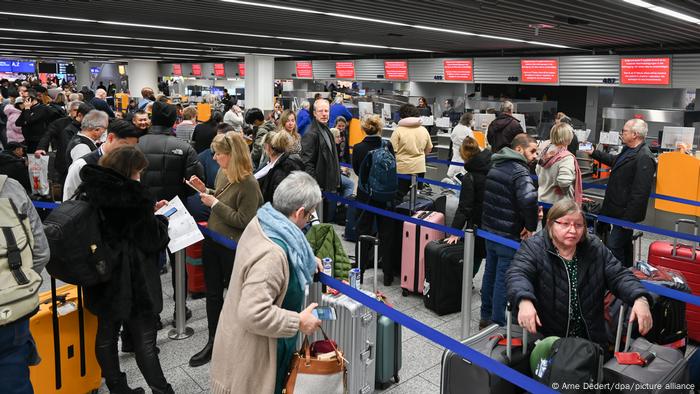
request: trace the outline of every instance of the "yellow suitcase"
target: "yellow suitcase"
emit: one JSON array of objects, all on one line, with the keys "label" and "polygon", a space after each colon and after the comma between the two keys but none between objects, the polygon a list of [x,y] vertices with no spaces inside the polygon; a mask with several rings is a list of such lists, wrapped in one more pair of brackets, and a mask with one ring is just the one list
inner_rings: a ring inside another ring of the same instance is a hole
[{"label": "yellow suitcase", "polygon": [[[39,312],[30,319],[30,329],[36,343],[41,362],[37,365],[30,368],[30,376],[35,393],[40,394],[62,393],[71,394],[81,394],[97,392],[102,382],[101,371],[95,355],[95,340],[97,328],[97,317],[84,308],[81,288],[74,285],[65,285],[55,290],[55,307],[51,290],[41,294]],[[55,288],[55,280],[51,278],[53,290]],[[54,314],[55,309],[58,313]]]}]

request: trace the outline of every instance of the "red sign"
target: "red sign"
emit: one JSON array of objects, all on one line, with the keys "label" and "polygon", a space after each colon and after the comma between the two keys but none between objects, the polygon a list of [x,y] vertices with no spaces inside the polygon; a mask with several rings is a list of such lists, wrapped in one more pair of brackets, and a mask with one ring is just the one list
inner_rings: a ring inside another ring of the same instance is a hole
[{"label": "red sign", "polygon": [[224,64],[214,64],[214,75],[218,77],[225,77],[225,69]]},{"label": "red sign", "polygon": [[238,67],[239,73],[238,73],[240,77],[245,77],[246,73],[246,68],[245,63],[238,63]]},{"label": "red sign", "polygon": [[473,65],[472,60],[446,60],[443,62],[444,72],[444,80],[465,81],[473,81]]},{"label": "red sign", "polygon": [[345,79],[354,79],[355,75],[354,62],[336,62],[336,78]]},{"label": "red sign", "polygon": [[620,65],[621,84],[665,85],[670,84],[670,58],[666,57],[662,58],[622,58]]},{"label": "red sign", "polygon": [[182,74],[181,64],[173,64],[172,67],[172,74],[176,76],[181,76]]},{"label": "red sign", "polygon": [[558,83],[558,59],[530,59],[528,60],[521,60],[521,82],[538,83]]},{"label": "red sign", "polygon": [[192,64],[192,74],[195,76],[201,76],[201,65],[199,64]]},{"label": "red sign", "polygon": [[[308,61],[297,61],[296,64],[296,74],[297,78],[313,78],[313,71],[312,62]],[[337,68],[336,71],[337,73]]]},{"label": "red sign", "polygon": [[408,80],[408,67],[406,61],[385,61],[384,64],[385,75],[385,79],[390,80]]}]

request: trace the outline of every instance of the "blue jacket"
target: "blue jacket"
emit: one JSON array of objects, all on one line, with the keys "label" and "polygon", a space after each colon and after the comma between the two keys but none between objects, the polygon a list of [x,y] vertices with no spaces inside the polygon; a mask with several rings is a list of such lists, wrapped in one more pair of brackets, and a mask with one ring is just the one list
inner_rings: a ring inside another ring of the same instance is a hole
[{"label": "blue jacket", "polygon": [[349,122],[352,117],[353,117],[349,110],[342,104],[334,104],[330,106],[329,121],[328,123],[329,127],[335,127],[335,121],[338,116],[342,116]]},{"label": "blue jacket", "polygon": [[220,168],[218,164],[213,158],[213,154],[210,148],[205,150],[198,154],[198,158],[204,169],[205,180],[204,178],[203,180],[207,188],[215,189],[215,181],[219,168]]},{"label": "blue jacket", "polygon": [[530,231],[536,231],[538,222],[537,190],[532,179],[524,156],[505,146],[500,152],[492,156],[493,167],[489,171],[486,178],[484,196],[482,220],[481,225],[484,230],[519,242],[521,230],[525,228]]},{"label": "blue jacket", "polygon": [[309,124],[312,122],[312,117],[310,112],[306,109],[303,108],[298,111],[297,116],[297,125],[298,131],[302,137],[304,133]]}]

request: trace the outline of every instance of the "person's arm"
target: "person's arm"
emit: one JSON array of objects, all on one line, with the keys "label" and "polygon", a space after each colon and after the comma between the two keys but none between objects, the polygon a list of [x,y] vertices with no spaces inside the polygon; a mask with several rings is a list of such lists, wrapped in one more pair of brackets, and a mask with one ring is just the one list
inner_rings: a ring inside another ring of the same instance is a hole
[{"label": "person's arm", "polygon": [[538,221],[537,188],[536,190],[533,181],[527,171],[523,170],[522,172],[515,175],[514,184],[516,195],[517,211],[521,212],[524,224],[526,230],[533,232],[537,230]]},{"label": "person's arm", "polygon": [[558,167],[558,171],[556,175],[556,184],[561,190],[565,192],[574,184],[576,175],[575,174],[575,169],[574,156],[569,155],[561,160]]},{"label": "person's arm", "polygon": [[220,201],[211,207],[212,213],[222,218],[222,221],[228,225],[242,231],[255,216],[259,207],[257,195],[260,193],[257,181],[250,185],[246,184],[241,184],[241,192],[237,194],[235,201]]},{"label": "person's arm", "polygon": [[399,132],[398,134],[396,128],[392,133],[390,139],[391,146],[396,150],[398,149],[400,141],[400,139]]},{"label": "person's arm", "polygon": [[537,302],[537,297],[534,286],[538,279],[536,258],[545,254],[545,250],[534,250],[532,240],[524,240],[521,244],[506,272],[505,280],[508,299],[517,307],[522,300],[529,300],[536,304]]},{"label": "person's arm", "polygon": [[463,230],[465,226],[471,221],[473,224],[472,212],[473,212],[475,192],[471,174],[466,173],[462,179],[462,184],[459,196],[459,202],[452,224],[452,228]]},{"label": "person's arm", "polygon": [[308,132],[303,135],[301,142],[302,147],[301,158],[304,164],[304,170],[312,177],[316,180],[316,170],[315,166],[317,161],[318,149],[318,140],[316,137],[315,133]]},{"label": "person's arm", "polygon": [[22,109],[20,114],[17,118],[15,122],[15,126],[20,128],[25,126],[29,126],[31,124],[30,117],[31,119],[30,109]]},{"label": "person's arm", "polygon": [[63,201],[70,200],[73,196],[78,187],[82,182],[79,175],[80,170],[85,163],[83,160],[79,160],[72,163],[69,168],[64,184],[63,197],[62,196]]},{"label": "person's arm", "polygon": [[92,152],[89,146],[85,144],[77,144],[70,152],[70,156],[73,162]]},{"label": "person's arm", "polygon": [[653,188],[654,178],[654,174],[656,170],[656,164],[653,158],[645,154],[638,153],[634,178],[627,202],[624,213],[621,219],[633,222],[641,221],[646,213],[647,205]]},{"label": "person's arm", "polygon": [[58,120],[54,120],[54,121],[50,123],[47,129],[47,132],[42,135],[36,150],[47,152],[50,144],[58,139],[59,133],[63,131],[59,129]]},{"label": "person's arm", "polygon": [[593,159],[598,161],[608,166],[612,167],[617,157],[617,155],[613,155],[599,150],[595,150],[590,154]]},{"label": "person's arm", "polygon": [[433,147],[432,141],[430,135],[427,130],[423,127],[421,127],[425,135],[426,138],[427,136],[427,142],[426,146],[425,151],[424,150],[426,156],[432,151]]},{"label": "person's arm", "polygon": [[14,182],[14,180],[8,179],[5,184],[4,188],[11,188],[11,194],[16,197],[21,202],[18,206],[18,211],[25,215],[29,218],[29,222],[34,240],[34,245],[32,249],[33,264],[32,269],[40,274],[49,260],[50,256],[50,252],[48,243],[41,220],[31,200],[23,188],[19,184]]},{"label": "person's arm", "polygon": [[343,110],[341,114],[340,115],[344,117],[348,122],[348,124],[353,117],[352,113],[344,106],[343,105]]}]

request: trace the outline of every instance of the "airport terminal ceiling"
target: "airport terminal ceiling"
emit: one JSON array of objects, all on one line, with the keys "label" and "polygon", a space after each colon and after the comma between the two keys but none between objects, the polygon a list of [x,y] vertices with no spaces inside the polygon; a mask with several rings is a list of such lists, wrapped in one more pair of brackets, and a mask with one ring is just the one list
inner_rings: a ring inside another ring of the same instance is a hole
[{"label": "airport terminal ceiling", "polygon": [[397,1],[375,0],[337,1],[315,0],[201,0],[197,1],[91,0],[3,0],[0,12],[0,56],[31,56],[117,60],[139,58],[165,61],[196,61],[237,59],[248,53],[270,54],[279,57],[303,58],[422,57],[460,55],[490,56],[511,55],[640,53],[647,52],[695,52],[700,50],[700,0],[657,1],[623,0],[582,1],[498,0],[405,0]]}]

